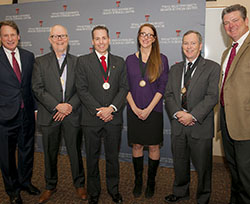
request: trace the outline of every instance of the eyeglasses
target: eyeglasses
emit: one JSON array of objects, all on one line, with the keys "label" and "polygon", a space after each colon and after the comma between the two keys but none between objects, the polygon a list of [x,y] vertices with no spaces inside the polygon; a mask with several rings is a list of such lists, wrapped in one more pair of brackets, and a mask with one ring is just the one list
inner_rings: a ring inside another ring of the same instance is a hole
[{"label": "eyeglasses", "polygon": [[150,33],[141,32],[138,34],[142,37],[145,37],[152,38],[156,36]]},{"label": "eyeglasses", "polygon": [[59,35],[51,35],[50,37],[53,39],[57,39],[62,38],[60,39],[65,39],[69,36],[66,34],[63,34]]}]

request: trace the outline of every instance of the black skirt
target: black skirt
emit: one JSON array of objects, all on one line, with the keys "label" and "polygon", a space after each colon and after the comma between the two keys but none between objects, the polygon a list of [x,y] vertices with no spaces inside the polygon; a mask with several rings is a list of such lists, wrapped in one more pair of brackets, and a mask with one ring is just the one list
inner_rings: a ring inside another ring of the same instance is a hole
[{"label": "black skirt", "polygon": [[134,144],[149,145],[157,145],[162,143],[163,141],[163,114],[162,112],[158,112],[152,111],[146,120],[142,120],[138,118],[130,108],[128,108],[127,111],[127,116],[128,136],[128,144],[130,145]]}]

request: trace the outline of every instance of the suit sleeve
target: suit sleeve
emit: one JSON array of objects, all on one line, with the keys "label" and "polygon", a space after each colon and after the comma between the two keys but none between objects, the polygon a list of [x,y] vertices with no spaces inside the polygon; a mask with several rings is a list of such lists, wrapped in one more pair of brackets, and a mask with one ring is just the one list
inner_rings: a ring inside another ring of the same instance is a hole
[{"label": "suit sleeve", "polygon": [[218,87],[220,72],[220,66],[216,63],[214,62],[210,64],[212,70],[209,76],[208,81],[208,85],[207,90],[203,99],[194,107],[190,113],[196,118],[199,123],[202,123],[207,116],[213,109],[216,104],[217,104],[218,100],[218,95],[219,91]]},{"label": "suit sleeve", "polygon": [[87,76],[87,68],[84,61],[85,61],[85,58],[81,57],[79,57],[77,62],[76,79],[76,84],[77,92],[81,102],[86,106],[89,112],[93,115],[95,115],[97,111],[96,110],[97,107],[101,107],[101,106],[97,100],[95,100],[95,99],[88,90],[88,84],[90,83]]},{"label": "suit sleeve", "polygon": [[115,97],[114,98],[112,102],[112,104],[117,108],[118,112],[122,107],[123,106],[126,99],[125,99],[127,95],[128,91],[128,85],[126,67],[124,60],[122,60],[121,68],[121,72],[119,78],[119,90]]},{"label": "suit sleeve", "polygon": [[173,119],[174,114],[177,112],[182,110],[181,107],[179,107],[175,98],[174,89],[174,84],[176,84],[174,80],[175,80],[175,75],[174,77],[175,69],[173,66],[170,70],[169,74],[168,81],[166,88],[165,95],[165,107],[167,112],[170,119]]},{"label": "suit sleeve", "polygon": [[40,60],[36,59],[34,65],[32,76],[32,88],[35,96],[38,101],[51,113],[55,112],[54,111],[54,109],[58,104],[59,102],[45,89],[44,82],[45,79],[44,78],[42,70],[43,66]]}]

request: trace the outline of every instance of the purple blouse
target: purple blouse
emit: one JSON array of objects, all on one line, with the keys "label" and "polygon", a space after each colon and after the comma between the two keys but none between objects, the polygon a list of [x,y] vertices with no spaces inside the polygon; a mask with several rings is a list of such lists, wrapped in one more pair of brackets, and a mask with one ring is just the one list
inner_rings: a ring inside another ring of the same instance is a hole
[{"label": "purple blouse", "polygon": [[[158,79],[152,83],[149,83],[149,81],[145,73],[144,79],[146,82],[146,86],[142,87],[139,86],[139,83],[142,79],[142,77],[139,65],[139,60],[135,54],[132,54],[127,57],[126,61],[127,71],[127,75],[129,87],[129,92],[131,92],[134,101],[137,106],[138,107],[142,109],[146,108],[150,103],[154,97],[157,92],[161,93],[164,97],[164,94],[168,78],[168,73],[169,69],[168,60],[166,56],[162,54],[161,53],[161,58],[163,65],[163,71]],[[164,111],[163,110],[163,96],[158,103],[154,108],[153,111],[160,112]],[[130,108],[129,103],[128,106]],[[144,62],[143,65],[145,66]]]}]

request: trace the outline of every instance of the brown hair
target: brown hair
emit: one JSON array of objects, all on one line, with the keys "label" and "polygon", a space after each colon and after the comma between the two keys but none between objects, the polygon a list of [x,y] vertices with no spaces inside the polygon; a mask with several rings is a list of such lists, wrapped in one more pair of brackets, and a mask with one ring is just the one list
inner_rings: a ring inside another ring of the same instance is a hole
[{"label": "brown hair", "polygon": [[158,39],[156,28],[151,24],[147,23],[142,25],[141,25],[138,31],[137,40],[137,45],[139,50],[141,46],[139,40],[140,34],[143,27],[149,27],[153,30],[154,34],[155,41],[152,43],[152,47],[151,51],[147,64],[147,75],[151,84],[153,82],[157,79],[158,79],[162,72],[163,67],[162,66],[162,62],[160,53],[160,49]]},{"label": "brown hair", "polygon": [[91,32],[92,38],[93,40],[94,38],[94,31],[97,30],[106,30],[108,38],[109,36],[109,31],[107,27],[101,25],[97,25],[99,26],[94,27]]},{"label": "brown hair", "polygon": [[222,22],[224,17],[224,16],[229,13],[236,11],[240,11],[241,17],[243,18],[244,22],[247,16],[247,11],[245,7],[239,4],[237,4],[229,6],[224,9],[223,8],[222,15]]},{"label": "brown hair", "polygon": [[1,27],[4,26],[9,26],[13,28],[15,31],[16,29],[16,31],[19,36],[19,29],[15,22],[13,21],[3,21],[1,22],[0,23],[0,30],[1,32]]},{"label": "brown hair", "polygon": [[192,34],[192,33],[197,35],[199,43],[200,45],[202,42],[202,38],[201,34],[197,31],[191,30],[187,31],[183,36],[182,40],[183,42],[184,37],[190,34]]}]

